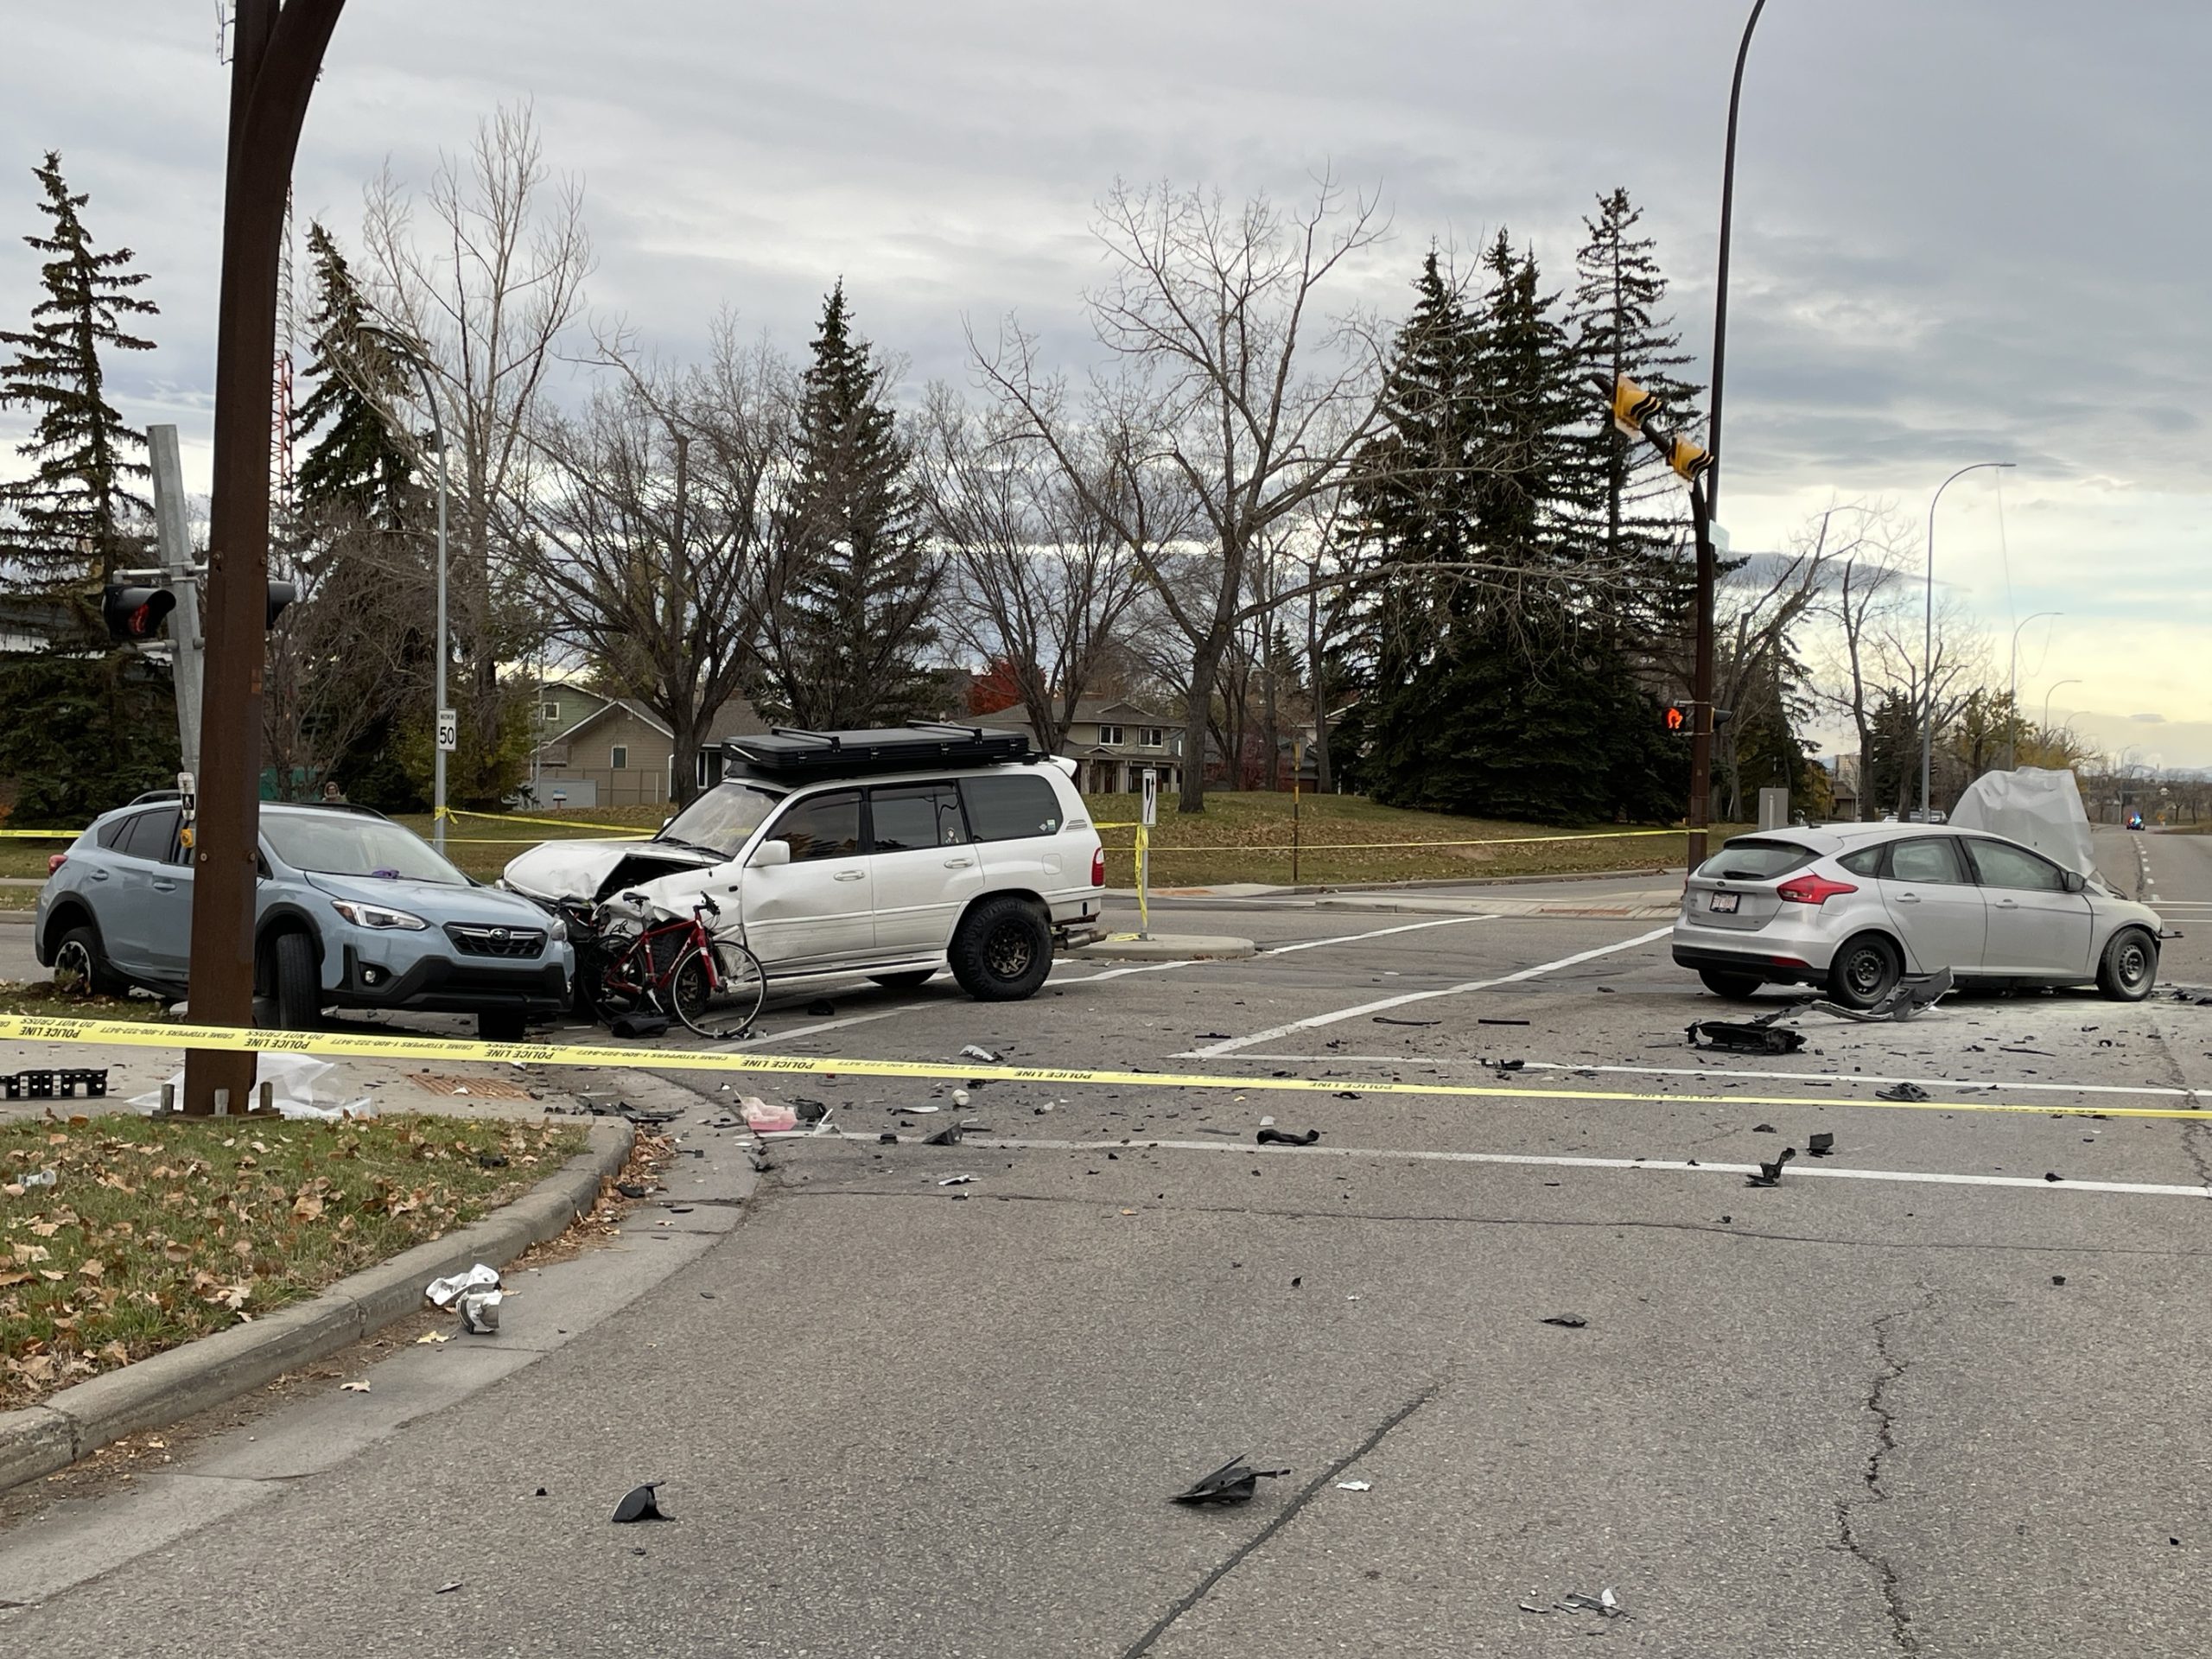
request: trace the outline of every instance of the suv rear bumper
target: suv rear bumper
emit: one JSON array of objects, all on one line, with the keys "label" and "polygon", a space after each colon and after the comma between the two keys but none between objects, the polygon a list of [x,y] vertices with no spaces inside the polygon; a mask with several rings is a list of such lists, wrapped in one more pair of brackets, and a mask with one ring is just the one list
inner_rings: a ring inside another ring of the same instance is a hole
[{"label": "suv rear bumper", "polygon": [[341,983],[327,995],[337,1005],[357,1007],[408,1008],[428,1012],[466,1013],[518,1009],[530,1015],[565,1013],[569,1004],[569,974],[558,959],[507,965],[488,960],[465,963],[441,957],[424,958],[397,976],[378,963],[362,962],[350,944],[345,948]]}]

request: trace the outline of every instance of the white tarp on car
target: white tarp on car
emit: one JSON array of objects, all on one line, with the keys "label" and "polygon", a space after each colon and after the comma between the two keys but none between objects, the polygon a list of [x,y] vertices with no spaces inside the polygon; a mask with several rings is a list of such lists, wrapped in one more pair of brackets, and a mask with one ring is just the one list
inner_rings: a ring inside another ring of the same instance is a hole
[{"label": "white tarp on car", "polygon": [[1983,830],[2015,840],[2087,876],[2095,872],[2090,828],[2074,775],[2070,771],[2020,768],[1985,773],[1969,786],[1951,815],[1949,822],[1959,828]]}]

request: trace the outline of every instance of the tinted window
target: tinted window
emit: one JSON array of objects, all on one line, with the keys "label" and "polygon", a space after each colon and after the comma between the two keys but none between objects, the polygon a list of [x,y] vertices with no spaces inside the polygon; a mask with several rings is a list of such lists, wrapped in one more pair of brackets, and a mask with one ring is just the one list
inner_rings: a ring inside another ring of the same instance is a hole
[{"label": "tinted window", "polygon": [[410,880],[465,887],[468,879],[414,833],[386,820],[350,813],[296,810],[263,813],[260,831],[281,861],[303,872]]},{"label": "tinted window", "polygon": [[769,838],[788,842],[793,861],[855,856],[860,849],[860,793],[857,790],[836,791],[813,797],[793,806],[778,822]]},{"label": "tinted window", "polygon": [[976,840],[985,842],[1057,835],[1062,823],[1060,805],[1054,790],[1046,779],[1031,773],[963,779],[961,786],[969,823]]},{"label": "tinted window", "polygon": [[130,819],[127,830],[115,844],[115,850],[130,856],[156,861],[167,861],[172,854],[181,817],[181,810],[173,807],[148,811]]},{"label": "tinted window", "polygon": [[1815,851],[1798,844],[1778,841],[1740,840],[1728,843],[1700,866],[1697,874],[1709,878],[1743,880],[1764,880],[1784,874],[1813,861]]},{"label": "tinted window", "polygon": [[1963,885],[1969,881],[1953,839],[1929,837],[1898,842],[1892,846],[1888,876],[1892,880],[1942,885]]},{"label": "tinted window", "polygon": [[2065,886],[2061,870],[2054,864],[2026,850],[1999,842],[1977,840],[1971,843],[1974,860],[1984,885],[1995,887],[2037,891],[2063,891]]},{"label": "tinted window", "polygon": [[968,838],[957,791],[950,784],[878,788],[870,792],[873,851],[882,853],[914,850],[965,844]]},{"label": "tinted window", "polygon": [[121,840],[137,821],[135,817],[126,816],[117,817],[101,825],[97,831],[98,844],[103,849],[118,849]]},{"label": "tinted window", "polygon": [[1878,874],[1885,848],[1878,842],[1840,858],[1837,861],[1843,868],[1856,874],[1871,877]]}]

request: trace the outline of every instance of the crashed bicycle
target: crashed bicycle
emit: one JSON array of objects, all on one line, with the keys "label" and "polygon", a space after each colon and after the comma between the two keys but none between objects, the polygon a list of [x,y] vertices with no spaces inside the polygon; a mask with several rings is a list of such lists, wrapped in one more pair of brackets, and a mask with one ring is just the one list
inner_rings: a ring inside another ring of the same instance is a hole
[{"label": "crashed bicycle", "polygon": [[720,918],[721,911],[711,897],[701,893],[685,918],[666,913],[655,920],[652,904],[641,893],[629,893],[598,907],[579,957],[588,999],[600,1019],[611,1026],[625,1015],[654,1012],[676,1020],[702,1037],[722,1041],[748,1036],[766,995],[766,974],[761,963],[738,937],[715,931],[708,918]]}]

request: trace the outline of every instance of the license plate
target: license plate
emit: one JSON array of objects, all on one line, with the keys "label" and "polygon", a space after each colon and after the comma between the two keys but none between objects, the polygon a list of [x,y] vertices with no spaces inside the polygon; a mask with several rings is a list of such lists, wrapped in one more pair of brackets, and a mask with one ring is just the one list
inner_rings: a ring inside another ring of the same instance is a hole
[{"label": "license plate", "polygon": [[1738,911],[1740,895],[1731,893],[1716,893],[1710,897],[1709,908],[1713,912],[1732,913]]}]

